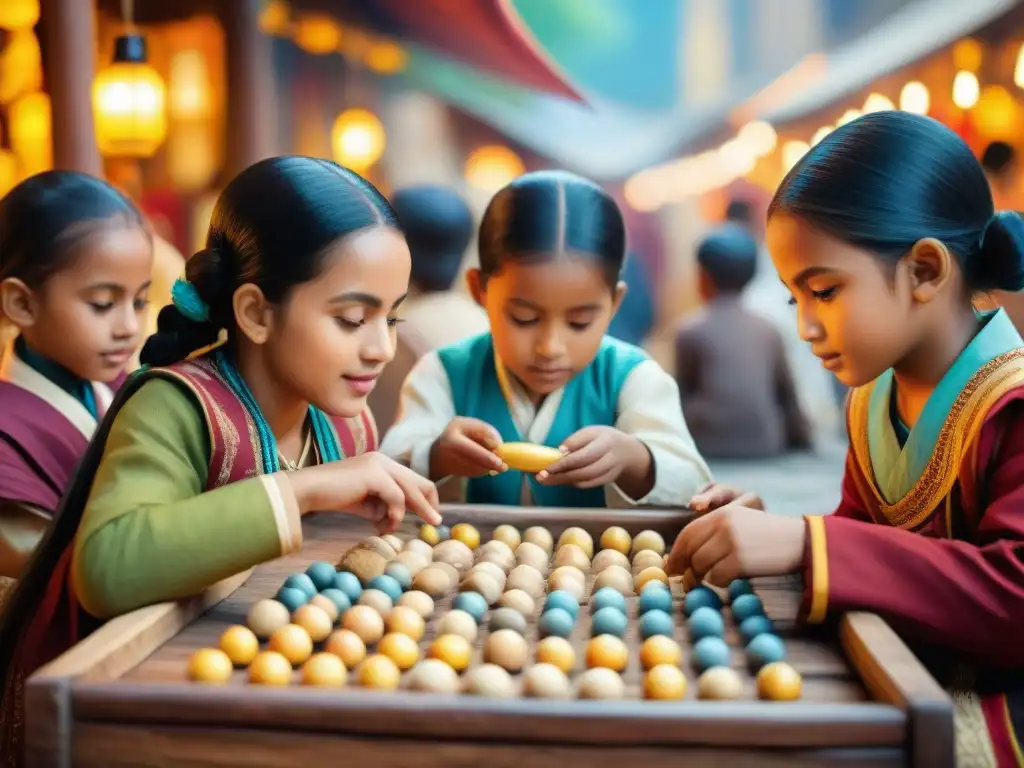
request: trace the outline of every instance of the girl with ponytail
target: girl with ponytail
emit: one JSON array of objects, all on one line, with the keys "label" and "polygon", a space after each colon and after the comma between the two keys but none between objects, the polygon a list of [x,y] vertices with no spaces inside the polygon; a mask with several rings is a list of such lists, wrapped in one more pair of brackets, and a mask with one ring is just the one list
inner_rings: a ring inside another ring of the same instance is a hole
[{"label": "girl with ponytail", "polygon": [[801,616],[809,623],[821,623],[848,611],[872,611],[887,620],[955,693],[957,765],[1024,766],[1024,355],[1024,342],[1003,310],[979,313],[973,306],[979,292],[1024,289],[1024,222],[1016,212],[996,212],[982,168],[959,136],[932,119],[901,112],[879,112],[849,122],[810,150],[784,179],[769,209],[767,244],[779,276],[792,293],[802,338],[852,392],[846,405],[850,444],[840,504],[833,514],[802,519],[765,514],[757,496],[715,485],[690,502],[702,515],[681,533],[670,556],[669,569],[723,586],[736,577],[802,572],[805,591]]},{"label": "girl with ponytail", "polygon": [[[302,546],[302,517],[311,512],[354,514],[368,519],[380,533],[394,530],[408,508],[430,523],[440,523],[434,484],[377,452],[377,433],[365,402],[378,375],[394,354],[396,313],[408,289],[411,256],[389,205],[369,182],[330,161],[300,157],[264,160],[244,171],[225,188],[213,212],[206,248],[193,256],[140,356],[144,367],[130,378],[112,404],[64,501],[50,536],[43,542],[0,622],[0,669],[4,683],[0,755],[19,755],[22,679],[108,619],[146,605],[186,597],[259,563],[295,552]],[[224,331],[227,341],[210,351],[195,353],[214,344]]]}]

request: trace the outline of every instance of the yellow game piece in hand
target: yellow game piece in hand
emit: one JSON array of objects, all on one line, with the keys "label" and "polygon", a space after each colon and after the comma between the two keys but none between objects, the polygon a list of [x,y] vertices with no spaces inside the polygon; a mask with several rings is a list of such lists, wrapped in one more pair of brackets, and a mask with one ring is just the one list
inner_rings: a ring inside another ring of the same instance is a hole
[{"label": "yellow game piece in hand", "polygon": [[563,456],[558,449],[536,444],[523,442],[504,442],[494,450],[500,459],[512,469],[533,474],[546,470]]},{"label": "yellow game piece in hand", "polygon": [[219,647],[230,659],[234,665],[246,666],[253,660],[259,651],[259,642],[255,634],[248,627],[236,625],[227,629],[220,637]]},{"label": "yellow game piece in hand", "polygon": [[778,701],[792,701],[797,700],[801,697],[802,689],[802,678],[790,665],[784,662],[775,662],[764,666],[758,673],[756,679],[759,698]]},{"label": "yellow game piece in hand", "polygon": [[287,658],[277,651],[264,651],[257,655],[248,668],[248,674],[250,682],[256,684],[280,686],[286,686],[290,683],[292,675],[292,667]]},{"label": "yellow game piece in hand", "polygon": [[301,668],[301,680],[304,685],[318,687],[342,687],[347,679],[347,670],[341,659],[331,653],[321,652],[310,657]]},{"label": "yellow game piece in hand", "polygon": [[204,648],[195,652],[190,659],[188,667],[188,678],[196,682],[219,684],[225,683],[230,680],[233,669],[232,661],[224,651],[218,649]]}]

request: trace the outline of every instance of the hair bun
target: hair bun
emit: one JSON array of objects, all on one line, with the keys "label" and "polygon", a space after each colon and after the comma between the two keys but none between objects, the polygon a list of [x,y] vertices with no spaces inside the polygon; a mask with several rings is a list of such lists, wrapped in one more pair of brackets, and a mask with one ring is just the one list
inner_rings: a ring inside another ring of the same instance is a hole
[{"label": "hair bun", "polygon": [[186,263],[185,277],[194,287],[199,296],[206,304],[210,311],[210,322],[219,329],[228,325],[229,318],[223,317],[224,308],[230,306],[230,297],[235,287],[231,262],[221,250],[215,247],[206,247],[193,255]]},{"label": "hair bun", "polygon": [[1000,211],[993,216],[983,232],[978,258],[968,261],[974,264],[973,273],[968,278],[971,286],[979,290],[990,290],[997,289],[1012,292],[1021,291],[1024,287],[1024,219],[1015,211]]}]

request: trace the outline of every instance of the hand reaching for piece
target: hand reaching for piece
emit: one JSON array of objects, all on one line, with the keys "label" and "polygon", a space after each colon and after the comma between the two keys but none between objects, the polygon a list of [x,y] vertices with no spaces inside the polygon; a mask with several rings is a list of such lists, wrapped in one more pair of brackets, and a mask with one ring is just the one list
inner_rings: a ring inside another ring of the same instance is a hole
[{"label": "hand reaching for piece", "polygon": [[691,500],[689,505],[691,509],[699,514],[704,514],[727,505],[734,505],[764,511],[765,505],[760,497],[752,493],[743,491],[726,485],[710,482],[703,487]]}]

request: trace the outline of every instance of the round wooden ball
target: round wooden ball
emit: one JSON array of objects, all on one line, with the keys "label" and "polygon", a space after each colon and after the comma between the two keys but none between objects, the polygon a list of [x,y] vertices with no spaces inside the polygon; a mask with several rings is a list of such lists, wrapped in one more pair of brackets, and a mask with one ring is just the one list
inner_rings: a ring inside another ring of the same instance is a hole
[{"label": "round wooden ball", "polygon": [[633,587],[634,581],[632,576],[627,569],[617,565],[613,565],[606,568],[599,573],[594,582],[593,589],[595,593],[604,588],[611,588],[625,596],[631,596],[634,591]]},{"label": "round wooden ball", "polygon": [[588,641],[586,648],[586,663],[588,668],[601,667],[606,667],[615,671],[620,672],[625,669],[629,658],[629,651],[624,641],[612,635],[599,635]]},{"label": "round wooden ball", "polygon": [[524,636],[528,627],[526,619],[520,612],[512,608],[498,608],[491,613],[489,624],[489,628],[491,632],[502,630],[512,630]]},{"label": "round wooden ball", "polygon": [[666,546],[663,536],[655,531],[651,530],[644,530],[637,534],[632,543],[634,553],[639,553],[640,551],[649,550],[656,552],[659,556],[665,554]]},{"label": "round wooden ball", "polygon": [[554,561],[554,567],[570,566],[574,567],[585,573],[589,572],[591,567],[591,563],[589,558],[581,547],[575,544],[567,544],[559,547],[555,554]]},{"label": "round wooden ball", "polygon": [[429,563],[433,558],[433,547],[428,543],[420,539],[412,539],[406,543],[401,554],[412,552],[423,556]]},{"label": "round wooden ball", "polygon": [[339,609],[337,604],[329,597],[322,594],[318,594],[309,600],[308,605],[317,607],[323,610],[328,616],[332,622],[338,621],[339,613]]},{"label": "round wooden ball", "polygon": [[390,633],[402,633],[417,641],[421,639],[425,631],[425,621],[412,607],[401,605],[396,605],[385,619],[386,630]]},{"label": "round wooden ball", "polygon": [[248,678],[251,683],[262,685],[285,686],[290,684],[292,677],[292,666],[288,659],[280,653],[275,651],[264,651],[257,655],[247,669]]},{"label": "round wooden ball", "polygon": [[502,524],[495,528],[492,535],[492,541],[500,541],[514,551],[522,541],[522,537],[519,531],[513,526],[506,524]]},{"label": "round wooden ball", "polygon": [[476,527],[468,523],[458,523],[452,527],[451,531],[452,539],[459,541],[466,545],[470,550],[474,550],[480,546],[481,537],[479,532]]},{"label": "round wooden ball", "polygon": [[391,597],[383,591],[376,589],[367,589],[362,592],[358,601],[358,605],[364,606],[368,606],[380,614],[381,617],[386,617],[393,607],[394,603]]},{"label": "round wooden ball", "polygon": [[312,655],[302,666],[300,672],[300,678],[303,685],[315,687],[340,687],[344,685],[348,674],[344,663],[336,656],[330,653],[323,652]]},{"label": "round wooden ball", "polygon": [[367,652],[366,645],[361,636],[349,629],[341,629],[334,632],[329,636],[324,646],[324,650],[335,655],[343,662],[347,669],[354,669],[366,656]]},{"label": "round wooden ball", "polygon": [[383,636],[377,645],[377,652],[385,655],[393,661],[400,670],[404,671],[410,669],[419,659],[420,654],[418,644],[414,639],[403,633],[393,632]]},{"label": "round wooden ball", "polygon": [[642,667],[647,670],[660,665],[670,664],[678,666],[682,663],[683,655],[681,647],[676,641],[666,635],[654,635],[645,640],[640,649],[639,656]]},{"label": "round wooden ball", "polygon": [[268,649],[278,652],[292,664],[297,665],[306,661],[312,653],[313,645],[311,637],[304,628],[295,624],[288,624],[275,631],[271,636],[268,643]]},{"label": "round wooden ball", "polygon": [[448,574],[449,578],[450,587],[453,587],[458,584],[462,576],[462,572],[450,563],[442,562],[435,562],[431,565],[442,570]]},{"label": "round wooden ball", "polygon": [[[195,682],[217,684],[222,684],[228,682],[232,676],[233,668],[232,660],[224,650],[210,648],[202,648],[191,655],[188,667],[188,678]],[[289,674],[291,669],[289,665]]]},{"label": "round wooden ball", "polygon": [[438,527],[430,524],[422,524],[419,530],[418,538],[431,546],[438,544],[442,539]]},{"label": "round wooden ball", "polygon": [[620,675],[614,670],[601,667],[587,669],[578,679],[577,696],[581,699],[622,699],[625,694],[625,685]]},{"label": "round wooden ball", "polygon": [[460,540],[450,539],[438,544],[434,549],[434,561],[451,565],[461,572],[470,569],[474,559],[472,549]]},{"label": "round wooden ball", "polygon": [[516,694],[516,685],[509,673],[497,664],[486,663],[475,667],[467,672],[464,679],[463,690],[466,694],[494,698],[514,698]]},{"label": "round wooden ball", "polygon": [[576,665],[576,653],[570,641],[564,638],[556,636],[550,636],[541,640],[537,645],[535,655],[536,661],[540,663],[550,663],[557,667],[566,674],[570,674]]},{"label": "round wooden ball", "polygon": [[445,570],[436,566],[430,566],[416,574],[412,583],[413,590],[421,592],[435,599],[442,597],[450,590],[452,583],[449,573]]},{"label": "round wooden ball", "polygon": [[383,690],[393,690],[398,687],[401,676],[399,668],[391,658],[382,654],[373,654],[362,661],[357,669],[357,678],[360,686]]},{"label": "round wooden ball", "polygon": [[757,689],[759,697],[763,699],[778,701],[791,701],[798,700],[802,693],[802,678],[789,664],[780,661],[764,665],[756,676]]},{"label": "round wooden ball", "polygon": [[492,540],[481,546],[476,552],[476,558],[477,562],[491,562],[503,568],[506,572],[516,565],[515,550],[510,547],[502,541]]},{"label": "round wooden ball", "polygon": [[382,574],[388,563],[388,559],[376,551],[356,548],[346,553],[339,566],[339,570],[347,571],[353,573],[364,586],[374,578]]},{"label": "round wooden ball", "polygon": [[430,646],[427,653],[429,657],[441,660],[458,672],[464,671],[469,665],[472,657],[472,646],[465,638],[454,634],[440,634]]},{"label": "round wooden ball", "polygon": [[553,571],[549,578],[547,583],[550,591],[559,590],[566,591],[578,601],[582,599],[585,592],[586,579],[583,573],[577,569],[571,566],[563,566]]},{"label": "round wooden ball", "polygon": [[398,605],[410,607],[425,620],[430,618],[434,610],[434,599],[423,591],[413,590],[403,594],[402,598],[399,601]]},{"label": "round wooden ball", "polygon": [[522,670],[528,660],[529,647],[527,642],[521,634],[511,629],[503,629],[490,633],[484,647],[484,660],[489,663],[497,664],[509,672],[517,673]]},{"label": "round wooden ball", "polygon": [[463,638],[469,642],[474,642],[478,632],[478,625],[474,617],[466,611],[456,609],[448,612],[441,617],[437,624],[436,631],[439,635],[455,635]]},{"label": "round wooden ball", "polygon": [[582,528],[576,526],[565,529],[559,537],[557,547],[561,548],[566,545],[573,544],[580,546],[589,559],[593,556],[594,550],[594,544],[592,536]]},{"label": "round wooden ball", "polygon": [[549,554],[553,551],[554,545],[553,535],[545,528],[541,526],[533,526],[526,529],[523,534],[523,543],[530,543],[540,547]]},{"label": "round wooden ball", "polygon": [[290,619],[290,614],[287,608],[281,603],[275,600],[264,599],[255,603],[250,610],[247,617],[247,624],[257,637],[265,640],[277,629],[289,623]]},{"label": "round wooden ball", "polygon": [[634,588],[638,593],[643,589],[646,584],[653,580],[659,581],[667,586],[669,583],[667,575],[663,569],[659,567],[653,566],[640,571],[636,576],[634,580]]},{"label": "round wooden ball", "polygon": [[483,572],[469,574],[460,584],[460,592],[478,592],[483,596],[489,606],[495,605],[502,593],[502,588],[498,581],[488,574]]},{"label": "round wooden ball", "polygon": [[500,606],[514,609],[521,613],[525,618],[531,618],[535,614],[536,608],[536,602],[528,593],[520,589],[511,589],[504,592],[499,601]]},{"label": "round wooden ball", "polygon": [[731,700],[740,698],[743,694],[743,683],[736,671],[726,666],[717,666],[708,669],[701,673],[697,682],[697,691],[699,699],[712,700]]},{"label": "round wooden ball", "polygon": [[487,574],[495,580],[499,585],[500,589],[504,590],[507,580],[507,573],[498,565],[492,562],[479,562],[469,570],[469,575],[479,572]]},{"label": "round wooden ball", "polygon": [[620,552],[614,549],[603,549],[594,556],[591,565],[591,570],[596,573],[599,573],[611,566],[618,566],[628,571],[630,568],[630,562],[627,556]]},{"label": "round wooden ball", "polygon": [[538,663],[528,668],[523,675],[523,692],[527,697],[558,699],[569,699],[572,691],[570,681],[564,672],[557,666],[547,663]]},{"label": "round wooden ball", "polygon": [[354,606],[345,613],[342,622],[343,627],[355,633],[366,645],[371,645],[379,641],[384,633],[384,622],[380,613],[370,606],[364,604]]},{"label": "round wooden ball", "polygon": [[398,551],[385,538],[378,536],[370,536],[362,541],[358,546],[359,548],[376,552],[389,560],[393,559],[396,556]]},{"label": "round wooden ball", "polygon": [[234,665],[245,666],[251,662],[259,652],[259,642],[255,633],[245,626],[237,625],[227,628],[219,640],[219,647],[229,658]]},{"label": "round wooden ball", "polygon": [[649,567],[657,567],[661,568],[664,564],[664,557],[653,550],[644,550],[635,553],[632,559],[632,571],[638,573]]},{"label": "round wooden ball", "polygon": [[632,541],[630,534],[624,528],[617,526],[608,527],[602,534],[599,542],[601,551],[610,550],[617,551],[624,556],[630,552]]},{"label": "round wooden ball", "polygon": [[687,685],[686,677],[680,668],[674,665],[666,664],[653,667],[645,673],[643,680],[643,694],[645,699],[658,700],[679,700],[685,696]]},{"label": "round wooden ball", "polygon": [[415,691],[438,693],[457,693],[460,686],[460,680],[457,672],[444,662],[438,659],[423,659],[411,671],[409,675],[409,684],[411,689]]},{"label": "round wooden ball", "polygon": [[546,572],[549,560],[549,553],[538,545],[528,541],[524,541],[515,551],[516,562],[520,566],[526,565],[531,567],[542,573]]},{"label": "round wooden ball", "polygon": [[303,628],[314,642],[319,643],[326,639],[333,629],[334,621],[324,609],[312,604],[307,604],[296,610],[292,617],[293,623]]},{"label": "round wooden ball", "polygon": [[413,551],[402,551],[396,558],[392,564],[402,564],[409,572],[413,578],[420,572],[429,566],[431,562],[431,559],[419,552]]},{"label": "round wooden ball", "polygon": [[393,534],[387,534],[381,537],[394,551],[396,554],[401,553],[404,548],[404,542],[397,536]]},{"label": "round wooden ball", "polygon": [[543,574],[533,566],[523,564],[516,567],[509,574],[506,584],[506,590],[520,590],[525,592],[534,599],[541,597],[545,592],[545,580]]}]

